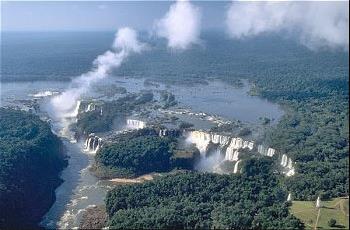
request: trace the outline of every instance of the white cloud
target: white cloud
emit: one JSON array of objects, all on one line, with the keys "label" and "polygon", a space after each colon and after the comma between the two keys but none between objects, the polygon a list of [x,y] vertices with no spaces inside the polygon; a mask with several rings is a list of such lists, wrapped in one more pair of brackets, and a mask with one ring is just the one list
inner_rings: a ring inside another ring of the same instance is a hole
[{"label": "white cloud", "polygon": [[284,31],[297,36],[301,43],[311,49],[328,48],[339,48],[349,50],[349,2],[233,2],[227,12],[226,24],[230,37],[238,39],[253,36],[263,33]]},{"label": "white cloud", "polygon": [[168,41],[168,47],[175,49],[186,49],[193,44],[196,44],[200,42],[201,16],[200,9],[193,5],[187,0],[179,0],[171,6],[169,10],[163,18],[156,22],[156,28],[158,36],[166,38]]}]

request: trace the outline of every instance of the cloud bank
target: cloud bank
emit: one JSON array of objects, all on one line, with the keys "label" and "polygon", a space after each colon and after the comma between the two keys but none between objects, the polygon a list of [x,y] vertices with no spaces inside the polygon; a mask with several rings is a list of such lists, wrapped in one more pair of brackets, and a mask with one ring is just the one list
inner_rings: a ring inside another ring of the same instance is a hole
[{"label": "cloud bank", "polygon": [[227,12],[226,19],[226,23],[229,35],[233,38],[239,39],[258,35],[262,33],[275,32],[281,32],[285,31],[289,34],[296,35],[299,41],[304,45],[313,50],[321,48],[340,49],[349,50],[349,2],[233,2]]},{"label": "cloud bank", "polygon": [[146,46],[138,41],[136,31],[126,27],[118,30],[116,34],[112,49],[107,51],[103,54],[98,56],[94,61],[92,70],[84,74],[73,80],[69,88],[61,94],[51,99],[50,104],[50,110],[53,116],[57,118],[61,118],[74,116],[76,113],[76,109],[81,96],[90,89],[91,85],[99,81],[108,76],[109,73],[115,68],[119,67],[125,59],[132,53],[140,53]]},{"label": "cloud bank", "polygon": [[169,10],[164,17],[155,23],[156,31],[158,36],[166,38],[168,41],[168,47],[170,48],[183,50],[189,48],[193,44],[199,43],[200,32],[201,26],[201,14],[199,8],[193,5],[187,0],[179,0],[171,6]]}]

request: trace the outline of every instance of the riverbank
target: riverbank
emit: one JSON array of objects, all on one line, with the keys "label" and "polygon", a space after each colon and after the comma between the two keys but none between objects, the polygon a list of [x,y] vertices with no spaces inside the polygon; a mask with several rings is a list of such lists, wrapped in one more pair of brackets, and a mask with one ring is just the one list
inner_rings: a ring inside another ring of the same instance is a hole
[{"label": "riverbank", "polygon": [[115,178],[108,180],[113,183],[118,184],[123,183],[121,184],[130,183],[142,183],[146,181],[150,181],[154,179],[156,176],[160,176],[160,174],[158,173],[154,173],[150,174],[147,174],[140,176],[136,178],[130,179],[132,178]]},{"label": "riverbank", "polygon": [[89,207],[85,212],[82,217],[81,221],[79,225],[79,229],[101,229],[105,227],[107,223],[108,219],[108,217],[104,205],[99,206]]}]

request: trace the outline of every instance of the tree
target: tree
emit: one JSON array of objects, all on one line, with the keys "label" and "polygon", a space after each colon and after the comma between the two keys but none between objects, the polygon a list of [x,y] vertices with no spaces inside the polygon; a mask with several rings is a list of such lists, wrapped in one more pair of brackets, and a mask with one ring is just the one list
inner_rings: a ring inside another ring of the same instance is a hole
[{"label": "tree", "polygon": [[328,226],[331,227],[335,227],[336,225],[336,220],[332,218],[328,221]]}]

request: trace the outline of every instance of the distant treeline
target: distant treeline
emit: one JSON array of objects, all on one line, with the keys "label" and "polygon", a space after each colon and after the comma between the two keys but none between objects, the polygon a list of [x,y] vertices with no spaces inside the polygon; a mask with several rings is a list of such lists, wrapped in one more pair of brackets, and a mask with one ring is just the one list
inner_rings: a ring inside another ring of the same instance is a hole
[{"label": "distant treeline", "polygon": [[36,116],[22,111],[0,108],[0,228],[8,228],[12,229],[19,228],[36,228],[42,217],[49,210],[55,199],[55,188],[62,182],[58,175],[66,164],[62,153],[62,144],[58,137],[53,134],[48,124],[42,121]]}]

